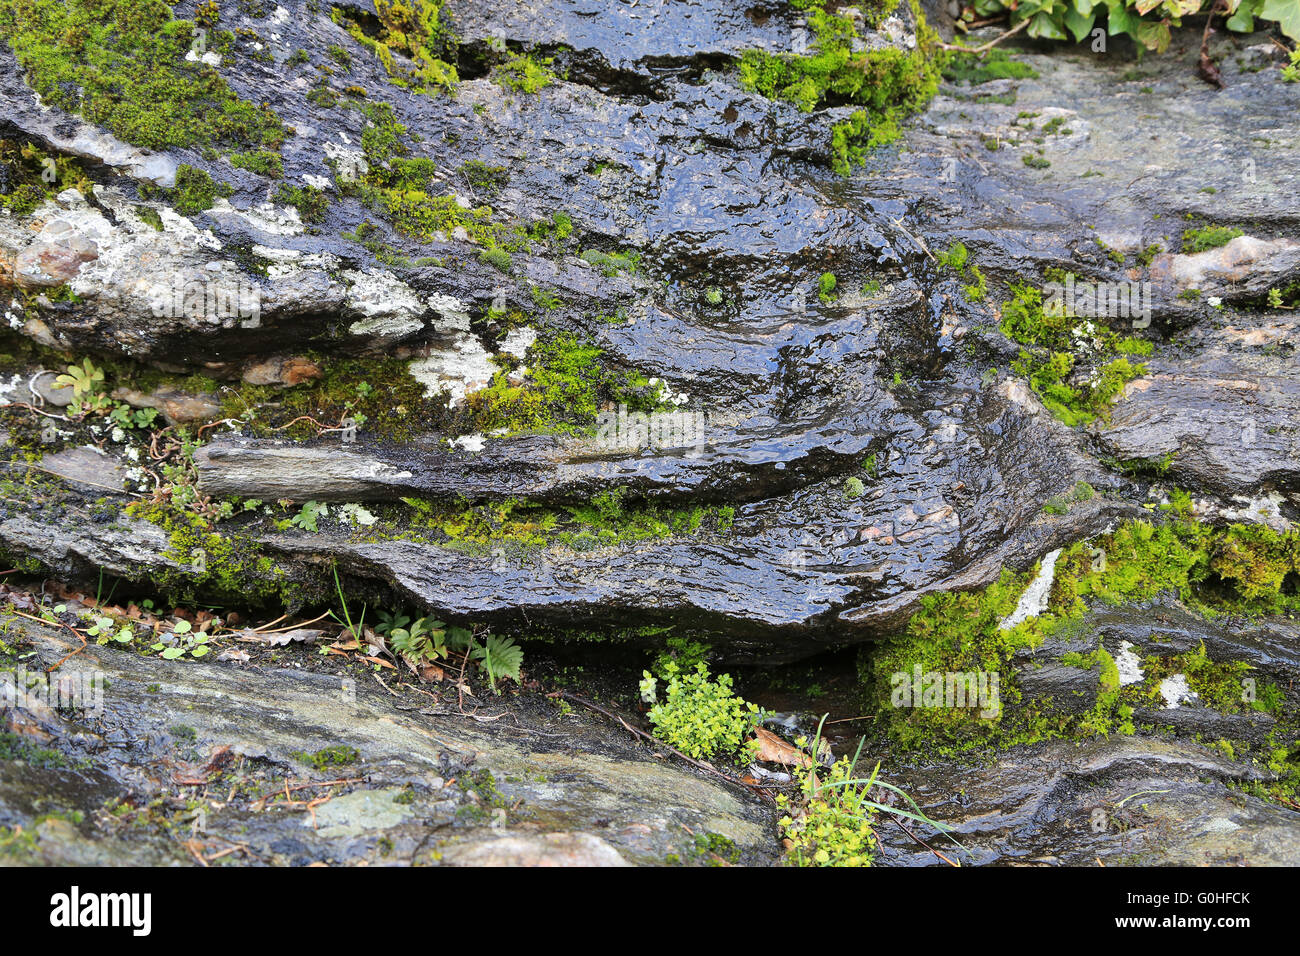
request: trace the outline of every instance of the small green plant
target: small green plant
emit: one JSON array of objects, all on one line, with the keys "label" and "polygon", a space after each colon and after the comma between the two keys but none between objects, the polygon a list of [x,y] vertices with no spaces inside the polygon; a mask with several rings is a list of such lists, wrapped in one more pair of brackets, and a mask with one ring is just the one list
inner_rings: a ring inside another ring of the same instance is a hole
[{"label": "small green plant", "polygon": [[377,628],[380,633],[385,633],[393,650],[421,663],[431,663],[447,656],[446,629],[442,622],[429,620],[423,617],[412,620],[405,616],[399,616],[383,629]]},{"label": "small green plant", "polygon": [[333,566],[332,571],[342,614],[341,618],[332,609],[329,616],[343,627],[345,632],[353,639],[360,642],[363,636],[364,623],[367,606],[363,604],[359,619],[354,622],[349,605],[338,574],[337,566]]},{"label": "small green plant", "polygon": [[1300,82],[1300,48],[1289,52],[1289,63],[1281,70],[1281,77],[1284,82],[1293,83]]},{"label": "small green plant", "polygon": [[[865,780],[854,775],[865,741],[863,737],[853,758],[841,758],[823,772],[816,767],[797,767],[794,772],[802,798],[800,806],[791,809],[789,799],[784,793],[777,796],[778,807],[789,810],[777,823],[790,843],[790,860],[797,866],[871,866],[877,842],[873,826],[881,812],[935,828],[962,850],[966,849],[951,836],[949,828],[929,818],[904,791],[879,779],[879,762]],[[871,800],[872,791],[877,788],[896,794],[913,807],[910,811]],[[823,716],[811,753],[819,753]],[[795,744],[806,748],[809,741],[800,738]]]},{"label": "small green plant", "polygon": [[303,504],[299,512],[288,520],[291,525],[313,533],[318,531],[318,519],[328,514],[328,506],[315,501],[308,501]]},{"label": "small green plant", "polygon": [[151,650],[161,652],[161,657],[167,660],[175,660],[183,657],[188,653],[194,658],[201,658],[207,655],[209,651],[207,633],[195,631],[187,620],[181,619],[174,624],[170,633],[164,636],[151,646]]},{"label": "small green plant", "polygon": [[56,377],[54,384],[56,388],[70,388],[74,397],[79,399],[87,397],[99,391],[103,384],[105,376],[103,370],[96,367],[89,358],[84,358],[82,366],[72,365],[67,366],[66,372]]},{"label": "small green plant", "polygon": [[829,272],[825,272],[820,275],[818,282],[818,297],[820,301],[827,304],[831,303],[836,298],[835,291],[837,284],[837,278],[834,273]]},{"label": "small green plant", "polygon": [[[666,661],[663,672],[666,682],[663,700],[655,703],[647,715],[657,735],[668,744],[694,759],[711,759],[718,756],[739,758],[753,753],[752,745],[748,740],[760,716],[759,708],[732,693],[732,678],[725,674],[711,680],[707,664],[699,661],[691,672],[683,672],[675,661]],[[642,685],[643,694],[648,688],[644,678],[654,678],[645,670]]]},{"label": "small green plant", "polygon": [[935,254],[935,261],[940,267],[960,272],[965,268],[969,255],[967,248],[960,242],[954,242],[950,247]]},{"label": "small green plant", "polygon": [[511,638],[489,634],[481,644],[475,641],[471,647],[471,655],[487,674],[493,691],[497,693],[497,680],[510,679],[518,682],[521,678],[523,651]]},{"label": "small green plant", "polygon": [[111,640],[121,643],[130,643],[135,637],[134,629],[129,625],[118,626],[110,617],[98,617],[91,627],[87,629],[87,635],[96,638],[96,642],[101,645],[106,644]]},{"label": "small green plant", "polygon": [[[672,662],[676,665],[678,672],[690,672],[700,663],[706,663],[711,649],[710,645],[681,636],[668,636],[665,641],[664,648],[656,656],[650,668],[653,674],[660,675],[667,679],[668,674],[667,665]],[[653,702],[653,695],[647,702]]]},{"label": "small green plant", "polygon": [[860,497],[865,491],[865,486],[861,479],[855,476],[849,476],[844,483],[843,490],[845,497],[852,499]]}]

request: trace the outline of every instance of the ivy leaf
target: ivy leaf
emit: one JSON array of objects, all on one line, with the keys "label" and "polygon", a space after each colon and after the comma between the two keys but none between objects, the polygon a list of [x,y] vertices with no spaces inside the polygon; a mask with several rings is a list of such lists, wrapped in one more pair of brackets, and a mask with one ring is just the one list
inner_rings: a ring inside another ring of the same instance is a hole
[{"label": "ivy leaf", "polygon": [[1048,12],[1044,11],[1033,16],[1027,32],[1031,36],[1037,38],[1045,38],[1061,40],[1066,40],[1067,36],[1060,26]]},{"label": "ivy leaf", "polygon": [[1105,0],[1108,11],[1108,34],[1114,36],[1127,34],[1136,37],[1135,27],[1139,19],[1130,13],[1123,0]]},{"label": "ivy leaf", "polygon": [[1264,0],[1258,14],[1263,19],[1276,21],[1284,34],[1294,41],[1300,42],[1300,0]]},{"label": "ivy leaf", "polygon": [[1171,35],[1168,22],[1164,21],[1153,23],[1138,21],[1136,25],[1136,37],[1143,46],[1159,53],[1165,53],[1171,41]]},{"label": "ivy leaf", "polygon": [[1233,13],[1226,21],[1227,28],[1237,32],[1251,32],[1255,31],[1254,19],[1263,3],[1263,0],[1240,0]]},{"label": "ivy leaf", "polygon": [[[1096,12],[1089,7],[1089,11],[1071,9],[1066,12],[1064,23],[1073,35],[1076,41],[1082,41],[1090,32],[1096,19]],[[1082,0],[1078,6],[1082,7],[1089,0]]]}]

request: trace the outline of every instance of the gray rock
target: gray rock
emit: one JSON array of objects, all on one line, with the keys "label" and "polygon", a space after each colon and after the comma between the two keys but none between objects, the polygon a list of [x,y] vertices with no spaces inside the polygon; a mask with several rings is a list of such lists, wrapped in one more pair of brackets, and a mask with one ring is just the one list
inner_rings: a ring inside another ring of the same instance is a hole
[{"label": "gray rock", "polygon": [[629,865],[614,847],[598,837],[584,833],[549,833],[533,836],[509,836],[478,843],[456,845],[444,855],[444,862],[458,866],[514,867],[621,867]]}]

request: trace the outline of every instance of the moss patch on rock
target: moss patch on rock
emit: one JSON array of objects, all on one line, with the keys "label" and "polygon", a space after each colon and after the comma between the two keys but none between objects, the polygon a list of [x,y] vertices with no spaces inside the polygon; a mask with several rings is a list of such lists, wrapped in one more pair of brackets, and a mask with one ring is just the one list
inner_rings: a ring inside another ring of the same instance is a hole
[{"label": "moss patch on rock", "polygon": [[[185,60],[197,36],[194,22],[175,18],[170,5],[159,0],[0,0],[0,35],[10,44],[30,83],[45,103],[77,113],[134,145],[161,150],[199,145],[278,147],[287,135],[283,124],[269,109],[239,98],[210,64]],[[214,40],[215,53],[233,42],[233,35],[219,33]]]},{"label": "moss patch on rock", "polygon": [[[1225,614],[1244,616],[1300,613],[1300,594],[1283,582],[1295,580],[1300,554],[1300,531],[1277,532],[1263,526],[1237,525],[1220,528],[1181,518],[1158,524],[1135,520],[1123,522],[1115,531],[1069,547],[1059,555],[1046,612],[1008,629],[1000,627],[1033,576],[1004,570],[999,580],[981,591],[928,594],[901,633],[862,655],[862,675],[881,730],[900,748],[944,753],[1058,737],[1081,737],[1132,731],[1132,709],[1148,702],[1158,681],[1120,689],[1114,659],[1103,649],[1068,656],[1060,663],[1084,669],[1101,668],[1096,705],[1081,713],[1024,701],[1011,661],[1019,650],[1038,648],[1048,636],[1067,637],[1082,622],[1090,606],[1146,602],[1172,592],[1190,609],[1209,617]],[[990,716],[969,707],[896,706],[891,695],[901,676],[980,673],[999,675],[1000,708]],[[1240,711],[1241,663],[1211,662],[1194,653],[1152,664],[1154,674],[1183,672],[1204,691],[1203,703],[1229,713]],[[1261,688],[1258,709],[1280,714],[1282,705],[1277,693]]]}]

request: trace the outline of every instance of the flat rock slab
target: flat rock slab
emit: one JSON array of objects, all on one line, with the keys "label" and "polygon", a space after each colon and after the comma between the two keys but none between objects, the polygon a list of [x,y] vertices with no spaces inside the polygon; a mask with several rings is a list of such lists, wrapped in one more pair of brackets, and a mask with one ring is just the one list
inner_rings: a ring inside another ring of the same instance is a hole
[{"label": "flat rock slab", "polygon": [[[69,719],[47,709],[13,712],[47,757],[20,763],[0,759],[0,824],[38,830],[28,861],[69,864],[196,862],[162,827],[125,834],[99,811],[121,800],[138,807],[161,798],[169,805],[190,806],[184,825],[211,855],[236,843],[248,849],[241,860],[276,864],[453,863],[460,865],[616,865],[658,863],[673,854],[689,858],[693,832],[720,833],[754,863],[775,858],[771,810],[744,790],[656,756],[616,726],[580,714],[561,718],[549,704],[521,710],[503,699],[477,701],[480,716],[507,713],[505,718],[479,721],[447,708],[413,692],[394,697],[377,683],[308,670],[259,670],[231,665],[179,662],[91,645],[64,666],[62,673],[100,674],[107,683],[100,712]],[[187,804],[219,768],[239,766],[265,780],[264,806],[246,803],[224,807]],[[46,666],[77,647],[46,627],[22,622],[39,653],[26,667]],[[356,757],[312,767],[300,755],[351,747]],[[85,813],[82,824],[43,820],[51,811]],[[296,804],[282,800],[285,784],[302,797]],[[194,807],[204,809],[200,824],[192,832]],[[308,799],[326,798],[307,811]]]},{"label": "flat rock slab", "polygon": [[[1059,865],[1247,865],[1294,866],[1300,863],[1300,835],[1295,812],[1230,788],[1228,784],[1242,779],[1242,768],[1198,744],[1139,738],[1117,738],[1080,745],[1070,742],[1053,742],[1015,749],[999,756],[992,765],[964,765],[956,761],[942,766],[894,770],[886,780],[908,792],[931,817],[945,821],[979,864]],[[878,827],[887,865],[945,865],[891,824]],[[950,855],[956,851],[951,843],[931,835],[926,841]]]}]

